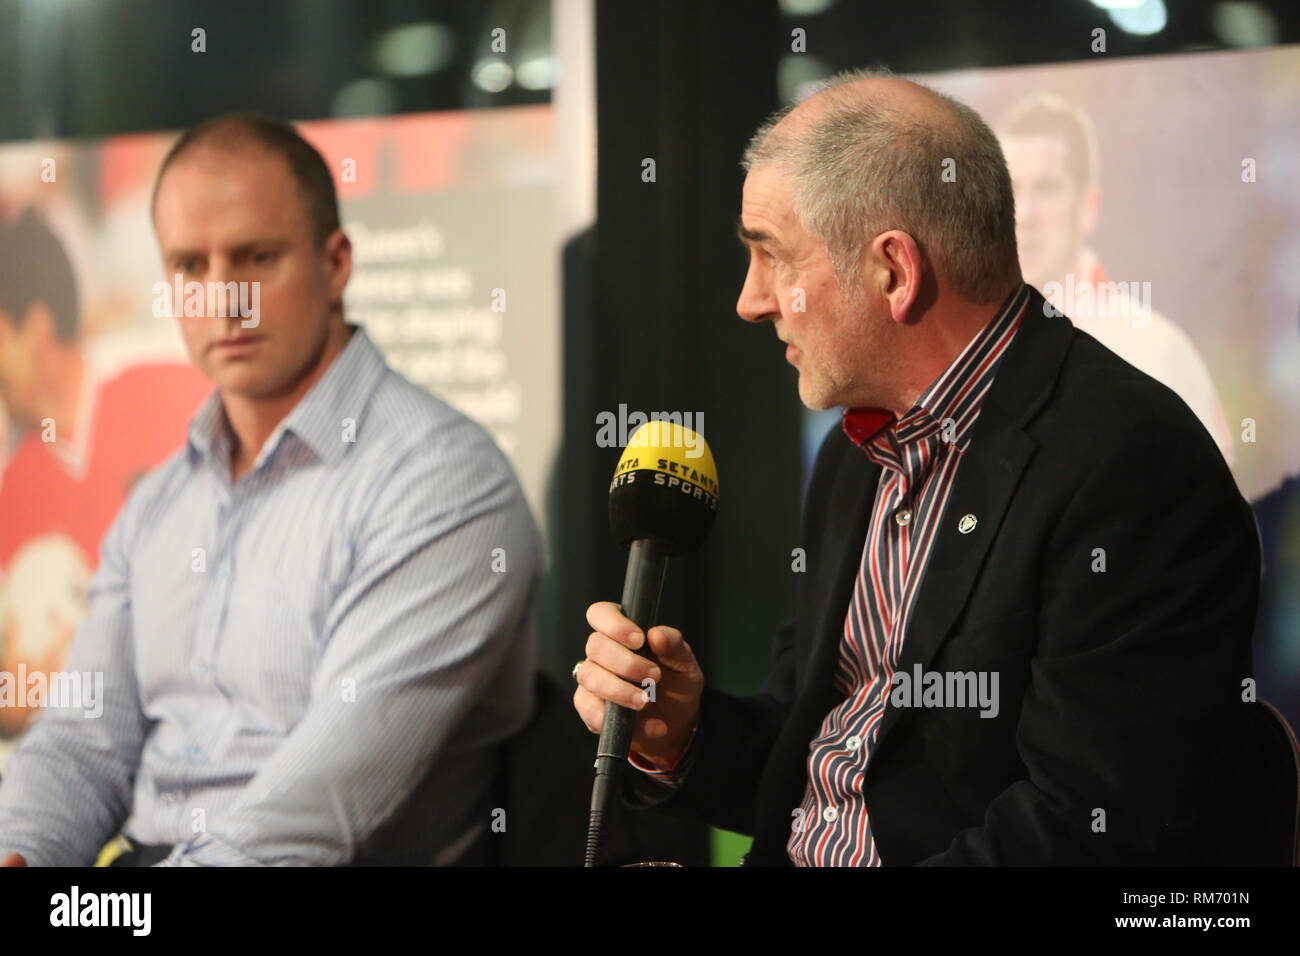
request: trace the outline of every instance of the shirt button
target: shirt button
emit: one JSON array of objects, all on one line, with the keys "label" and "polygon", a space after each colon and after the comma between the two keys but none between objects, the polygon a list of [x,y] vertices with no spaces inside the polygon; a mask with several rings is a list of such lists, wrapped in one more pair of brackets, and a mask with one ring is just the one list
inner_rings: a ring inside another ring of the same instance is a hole
[{"label": "shirt button", "polygon": [[861,746],[862,740],[860,736],[855,735],[848,738],[846,742],[847,748],[851,751],[856,751]]},{"label": "shirt button", "polygon": [[898,525],[903,526],[909,525],[912,517],[911,509],[903,509],[896,513],[895,518]]},{"label": "shirt button", "polygon": [[838,817],[838,810],[833,806],[824,808],[822,815],[824,820],[829,823],[835,822]]}]

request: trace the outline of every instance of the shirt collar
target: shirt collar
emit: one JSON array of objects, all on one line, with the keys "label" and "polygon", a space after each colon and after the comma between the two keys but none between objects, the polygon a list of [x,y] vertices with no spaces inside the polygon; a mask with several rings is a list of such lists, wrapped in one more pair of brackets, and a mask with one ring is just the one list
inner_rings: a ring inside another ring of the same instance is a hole
[{"label": "shirt collar", "polygon": [[[362,326],[350,325],[352,333],[342,352],[334,359],[321,377],[277,426],[263,445],[254,467],[272,454],[286,433],[294,435],[324,461],[338,461],[349,447],[342,434],[344,419],[352,419],[358,432],[368,400],[387,369],[385,361]],[[192,453],[204,458],[216,455],[227,456],[231,445],[231,434],[219,392],[214,390],[195,413],[188,428],[188,440]]]},{"label": "shirt collar", "polygon": [[1003,302],[994,316],[939,376],[922,393],[911,410],[898,421],[891,410],[872,407],[845,409],[842,420],[843,432],[856,444],[865,448],[890,430],[896,441],[903,443],[921,440],[941,430],[948,421],[952,430],[949,438],[963,454],[969,444],[971,434],[983,397],[992,381],[997,365],[1019,326],[1029,298],[1029,285],[1023,283]]}]

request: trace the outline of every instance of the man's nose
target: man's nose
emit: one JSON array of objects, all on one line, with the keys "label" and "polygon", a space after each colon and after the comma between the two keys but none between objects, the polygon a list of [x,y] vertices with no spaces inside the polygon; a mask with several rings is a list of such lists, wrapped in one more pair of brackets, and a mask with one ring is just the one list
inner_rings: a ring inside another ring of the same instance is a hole
[{"label": "man's nose", "polygon": [[736,311],[741,318],[750,322],[758,322],[776,317],[779,313],[779,305],[767,284],[759,274],[755,265],[751,264],[736,305]]},{"label": "man's nose", "polygon": [[[212,314],[208,316],[225,319],[238,314],[239,295],[237,291],[239,278],[236,265],[228,256],[214,256],[210,261],[209,270],[206,277],[208,284],[205,290],[205,300],[212,308]],[[236,284],[231,288],[230,283]]]}]

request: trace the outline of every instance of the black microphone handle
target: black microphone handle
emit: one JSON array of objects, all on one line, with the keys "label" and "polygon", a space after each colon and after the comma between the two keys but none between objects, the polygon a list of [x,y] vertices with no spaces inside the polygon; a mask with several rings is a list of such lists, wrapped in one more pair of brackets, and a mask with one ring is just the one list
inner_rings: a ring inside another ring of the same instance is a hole
[{"label": "black microphone handle", "polygon": [[[634,732],[637,711],[611,703],[607,703],[596,759],[585,866],[596,867],[603,830],[603,822],[616,792],[619,772],[626,759]],[[654,626],[668,562],[668,551],[661,542],[651,539],[639,539],[631,542],[621,605],[623,615],[636,624],[646,639],[636,653],[651,660],[656,660],[648,644],[648,630]]]}]

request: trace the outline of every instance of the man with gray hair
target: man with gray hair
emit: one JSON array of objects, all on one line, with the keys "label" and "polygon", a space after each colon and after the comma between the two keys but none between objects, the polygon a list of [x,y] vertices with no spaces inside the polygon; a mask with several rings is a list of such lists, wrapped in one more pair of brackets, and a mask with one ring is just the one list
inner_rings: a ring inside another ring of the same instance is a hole
[{"label": "man with gray hair", "polygon": [[[807,499],[795,617],[777,633],[774,670],[759,694],[742,698],[708,686],[691,648],[676,628],[656,625],[644,635],[608,601],[591,605],[586,658],[575,667],[575,708],[590,731],[599,732],[608,700],[638,710],[626,798],[755,837],[747,862],[762,865],[1066,864],[1191,864],[1266,861],[1267,788],[1255,781],[1259,713],[1251,695],[1250,639],[1259,583],[1259,547],[1251,513],[1207,431],[1177,395],[1076,329],[1020,277],[1011,182],[998,141],[976,113],[933,90],[878,71],[844,75],[759,130],[749,148],[739,233],[751,259],[736,311],[748,322],[770,322],[799,373],[799,395],[810,408],[844,407],[843,423],[822,442]],[[657,683],[653,701],[641,689],[647,677]],[[655,660],[634,654],[647,640]]]}]

